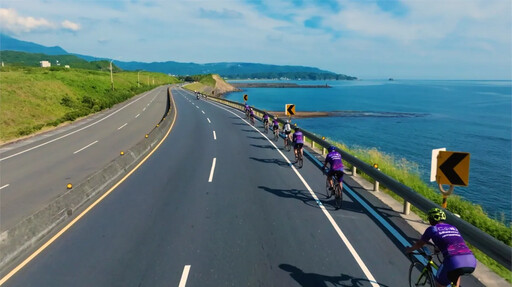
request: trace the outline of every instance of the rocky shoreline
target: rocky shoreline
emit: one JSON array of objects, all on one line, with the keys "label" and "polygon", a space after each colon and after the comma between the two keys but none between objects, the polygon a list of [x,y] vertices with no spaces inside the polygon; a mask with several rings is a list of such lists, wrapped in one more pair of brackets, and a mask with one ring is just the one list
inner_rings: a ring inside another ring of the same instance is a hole
[{"label": "rocky shoreline", "polygon": [[301,85],[294,83],[229,83],[233,86],[237,88],[331,88],[331,86],[327,85],[328,84],[322,85]]}]

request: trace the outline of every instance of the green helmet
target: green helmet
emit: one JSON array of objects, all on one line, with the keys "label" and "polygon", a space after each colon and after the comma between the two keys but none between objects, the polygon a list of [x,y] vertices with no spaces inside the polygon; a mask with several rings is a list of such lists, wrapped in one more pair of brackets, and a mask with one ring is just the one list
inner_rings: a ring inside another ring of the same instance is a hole
[{"label": "green helmet", "polygon": [[446,220],[446,215],[444,211],[438,208],[433,208],[428,211],[428,217],[429,221],[437,222]]}]

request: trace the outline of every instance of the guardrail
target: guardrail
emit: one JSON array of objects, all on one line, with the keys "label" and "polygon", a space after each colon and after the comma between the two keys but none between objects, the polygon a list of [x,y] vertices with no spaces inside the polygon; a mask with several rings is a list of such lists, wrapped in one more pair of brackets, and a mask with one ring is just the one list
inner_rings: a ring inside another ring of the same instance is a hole
[{"label": "guardrail", "polygon": [[[440,208],[442,207],[426,198],[409,187],[405,185],[352,155],[344,151],[337,148],[338,152],[342,155],[343,160],[352,165],[352,173],[355,175],[357,169],[374,179],[376,183],[377,190],[379,181],[390,190],[405,200],[403,213],[408,213],[411,204],[426,214],[429,209],[436,207]],[[465,240],[502,265],[510,270],[512,265],[512,248],[500,241],[446,210],[447,218],[446,222],[457,227]],[[322,154],[324,154],[326,149],[333,144],[318,137],[314,134],[301,128],[302,133],[312,142],[312,148],[316,145],[322,149]],[[244,111],[244,104],[224,99],[203,95],[205,97],[209,99],[240,110]],[[260,120],[263,115],[264,111],[253,107],[256,115]],[[282,125],[286,122],[281,119],[277,119]]]}]

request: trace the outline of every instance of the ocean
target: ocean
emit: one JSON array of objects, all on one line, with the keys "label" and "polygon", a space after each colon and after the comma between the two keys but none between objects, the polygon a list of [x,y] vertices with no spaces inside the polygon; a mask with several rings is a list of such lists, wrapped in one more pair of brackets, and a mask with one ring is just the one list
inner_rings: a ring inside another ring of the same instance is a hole
[{"label": "ocean", "polygon": [[247,88],[242,91],[228,94],[227,99],[243,103],[243,95],[248,94],[248,104],[270,111],[284,111],[286,104],[295,104],[296,111],[341,111],[330,117],[299,119],[294,120],[300,127],[351,147],[375,148],[398,159],[403,158],[418,165],[419,173],[425,182],[429,182],[432,149],[445,148],[449,151],[467,152],[471,153],[469,183],[468,187],[455,187],[454,193],[474,203],[481,205],[491,217],[509,222],[512,218],[512,81],[476,81],[359,80],[355,81],[284,81],[305,85],[328,85],[333,88]]}]

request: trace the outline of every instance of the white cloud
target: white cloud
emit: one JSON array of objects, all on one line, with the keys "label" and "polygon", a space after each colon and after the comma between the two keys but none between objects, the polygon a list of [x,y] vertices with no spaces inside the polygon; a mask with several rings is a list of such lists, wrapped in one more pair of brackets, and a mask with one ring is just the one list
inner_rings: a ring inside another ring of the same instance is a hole
[{"label": "white cloud", "polygon": [[62,28],[73,31],[77,32],[76,31],[80,30],[80,25],[67,20],[66,20],[61,23]]},{"label": "white cloud", "polygon": [[55,25],[51,22],[43,18],[23,17],[18,15],[14,9],[8,9],[0,8],[0,25],[3,30],[16,34],[22,32],[31,32],[37,30],[46,30],[55,28]]}]

